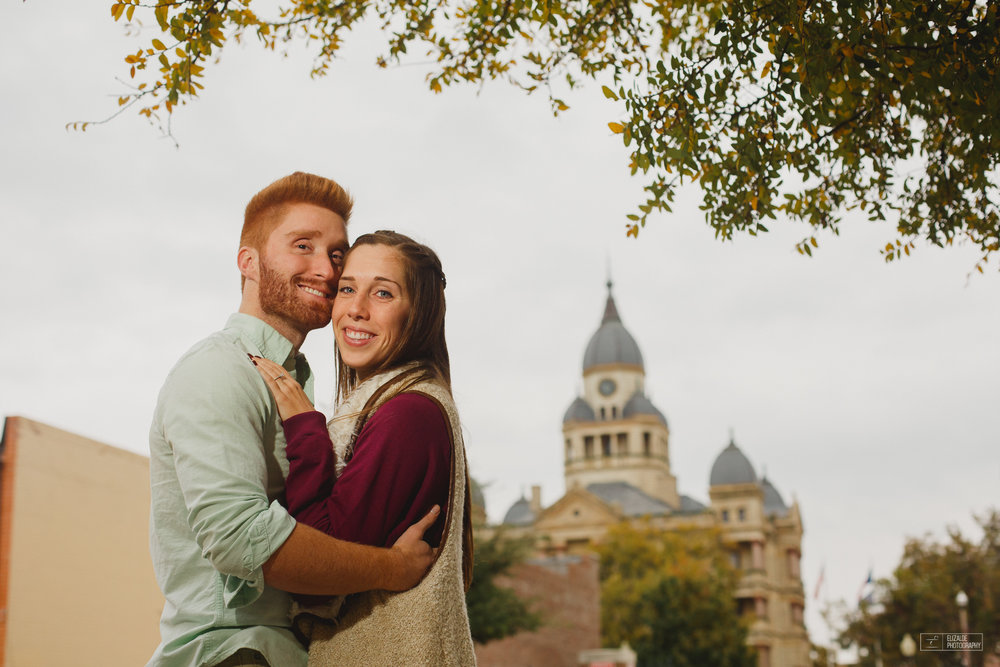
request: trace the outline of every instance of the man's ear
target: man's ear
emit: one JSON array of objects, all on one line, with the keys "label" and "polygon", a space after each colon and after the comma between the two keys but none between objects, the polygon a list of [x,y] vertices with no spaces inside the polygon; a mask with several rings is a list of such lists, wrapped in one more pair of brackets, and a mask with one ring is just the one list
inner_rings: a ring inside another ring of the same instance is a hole
[{"label": "man's ear", "polygon": [[260,269],[259,256],[259,251],[253,247],[243,246],[238,250],[237,262],[240,272],[244,279],[254,282],[259,282]]}]

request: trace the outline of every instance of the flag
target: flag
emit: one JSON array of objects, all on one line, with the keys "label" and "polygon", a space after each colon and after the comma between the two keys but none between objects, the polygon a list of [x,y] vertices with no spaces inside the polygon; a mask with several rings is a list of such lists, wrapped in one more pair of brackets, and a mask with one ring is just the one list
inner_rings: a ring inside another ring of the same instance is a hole
[{"label": "flag", "polygon": [[814,594],[814,599],[818,599],[820,593],[821,587],[824,581],[825,569],[825,563],[821,568],[816,584]]},{"label": "flag", "polygon": [[858,594],[858,598],[859,602],[863,600],[870,602],[874,591],[873,582],[873,570],[870,568],[866,578],[859,589]]}]

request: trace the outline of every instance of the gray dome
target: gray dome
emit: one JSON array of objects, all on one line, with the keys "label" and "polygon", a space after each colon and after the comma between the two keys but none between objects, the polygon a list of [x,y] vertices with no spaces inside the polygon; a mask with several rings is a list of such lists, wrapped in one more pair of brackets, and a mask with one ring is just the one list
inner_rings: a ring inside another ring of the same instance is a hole
[{"label": "gray dome", "polygon": [[519,500],[514,503],[507,512],[502,523],[506,525],[524,526],[531,525],[535,519],[535,514],[531,508],[529,500],[522,496]]},{"label": "gray dome", "polygon": [[763,492],[763,500],[765,515],[772,515],[785,516],[788,512],[788,507],[784,502],[780,494],[765,475],[761,480],[761,485]]},{"label": "gray dome", "polygon": [[607,283],[609,292],[605,312],[600,326],[590,339],[585,352],[583,367],[584,372],[592,367],[604,364],[628,364],[643,367],[643,361],[641,353],[637,344],[632,336],[622,324],[611,292],[612,282]]},{"label": "gray dome", "polygon": [[596,416],[594,410],[582,397],[577,397],[571,404],[564,414],[563,423],[575,421],[596,421]]},{"label": "gray dome", "polygon": [[638,391],[628,400],[623,409],[623,417],[628,418],[635,415],[651,415],[657,417],[664,425],[668,425],[665,416],[652,403],[645,395]]},{"label": "gray dome", "polygon": [[713,465],[710,475],[710,486],[733,484],[756,483],[758,480],[752,464],[731,439],[729,444],[719,455]]}]

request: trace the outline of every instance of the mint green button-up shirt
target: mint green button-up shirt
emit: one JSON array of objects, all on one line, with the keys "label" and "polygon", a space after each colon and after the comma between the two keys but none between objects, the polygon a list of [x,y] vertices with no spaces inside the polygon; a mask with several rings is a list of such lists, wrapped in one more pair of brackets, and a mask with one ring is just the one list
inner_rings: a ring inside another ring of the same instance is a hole
[{"label": "mint green button-up shirt", "polygon": [[312,376],[304,356],[293,351],[291,342],[258,318],[238,313],[231,316],[224,329],[203,340],[186,353],[169,374],[159,396],[150,433],[151,508],[150,545],[156,578],[166,600],[160,623],[161,643],[148,664],[162,666],[214,665],[241,648],[258,649],[274,667],[305,666],[306,652],[290,630],[289,595],[265,584],[261,567],[292,532],[295,522],[280,503],[288,470],[284,438],[275,403],[246,353],[262,356],[280,364],[312,394]]}]

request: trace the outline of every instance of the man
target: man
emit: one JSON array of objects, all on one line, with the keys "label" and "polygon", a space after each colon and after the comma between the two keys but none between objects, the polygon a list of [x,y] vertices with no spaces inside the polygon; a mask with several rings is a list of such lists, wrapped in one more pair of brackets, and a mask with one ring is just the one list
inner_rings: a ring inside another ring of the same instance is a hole
[{"label": "man", "polygon": [[346,225],[353,202],[335,181],[297,172],[266,187],[248,203],[237,259],[243,282],[240,311],[229,318],[225,328],[192,347],[171,371],[159,396],[150,434],[152,508],[151,515],[151,552],[157,579],[166,599],[161,621],[161,642],[149,665],[165,666],[306,665],[306,652],[289,627],[290,593],[333,595],[373,589],[404,590],[416,584],[432,562],[432,550],[420,538],[437,517],[436,509],[406,532],[390,550],[341,542],[294,521],[280,503],[288,470],[284,438],[274,400],[247,355],[260,355],[279,364],[312,395],[310,367],[298,350],[309,331],[327,325],[347,243]]}]

